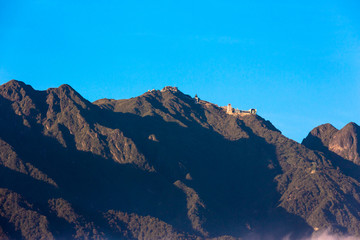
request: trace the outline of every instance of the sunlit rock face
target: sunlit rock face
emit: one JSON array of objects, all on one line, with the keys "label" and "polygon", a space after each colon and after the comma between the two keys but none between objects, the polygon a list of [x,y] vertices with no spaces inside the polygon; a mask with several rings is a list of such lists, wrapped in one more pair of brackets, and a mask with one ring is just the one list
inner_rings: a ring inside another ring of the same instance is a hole
[{"label": "sunlit rock face", "polygon": [[335,127],[328,123],[319,126],[313,129],[303,141],[302,144],[312,149],[322,151],[328,148],[329,144],[330,141],[334,134],[338,131]]},{"label": "sunlit rock face", "polygon": [[360,127],[355,123],[351,122],[345,126],[340,130],[338,130],[330,124],[324,124],[317,127],[313,129],[303,141],[302,144],[313,150],[325,151],[330,151],[345,159],[353,162],[358,165],[360,164],[360,159],[359,152],[360,150],[359,145]]},{"label": "sunlit rock face", "polygon": [[329,150],[348,160],[349,160],[359,165],[360,163],[359,150],[360,150],[359,146],[360,128],[357,124],[353,123],[349,123],[343,128],[339,131],[334,134],[331,139],[329,143]]}]

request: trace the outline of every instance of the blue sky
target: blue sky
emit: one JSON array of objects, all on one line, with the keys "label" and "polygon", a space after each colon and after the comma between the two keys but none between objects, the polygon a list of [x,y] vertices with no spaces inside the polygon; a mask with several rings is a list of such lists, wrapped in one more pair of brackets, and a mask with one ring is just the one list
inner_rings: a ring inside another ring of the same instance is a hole
[{"label": "blue sky", "polygon": [[181,91],[221,105],[231,104],[241,109],[257,108],[259,115],[269,120],[287,136],[300,142],[314,126],[328,122],[341,129],[349,121],[360,122],[360,1],[335,0],[301,1],[282,0],[278,1],[185,1],[97,1],[37,0],[30,1],[0,0],[0,85],[15,78],[32,85],[36,89],[45,89],[67,83],[91,101],[106,97],[119,99],[137,96],[150,89],[159,89],[167,85],[178,86]]}]

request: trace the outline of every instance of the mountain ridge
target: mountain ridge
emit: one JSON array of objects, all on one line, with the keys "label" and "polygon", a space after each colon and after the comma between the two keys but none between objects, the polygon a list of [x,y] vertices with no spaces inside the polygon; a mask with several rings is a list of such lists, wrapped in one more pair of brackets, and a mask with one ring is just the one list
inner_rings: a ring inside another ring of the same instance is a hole
[{"label": "mountain ridge", "polygon": [[[0,86],[0,179],[1,197],[9,204],[7,209],[0,207],[0,221],[3,233],[10,237],[30,239],[45,236],[49,239],[64,236],[75,238],[161,239],[165,236],[171,239],[208,239],[212,238],[277,239],[290,235],[290,239],[299,239],[319,230],[330,228],[334,232],[359,235],[360,216],[356,213],[360,208],[359,179],[336,165],[325,153],[314,151],[287,138],[268,121],[257,115],[230,116],[223,108],[203,100],[197,102],[191,97],[174,88],[151,91],[130,99],[118,100],[101,99],[92,103],[88,101],[68,85],[37,92],[23,82],[12,81]],[[31,219],[45,219],[32,225],[22,225],[12,220],[15,212],[23,222],[29,221],[29,211],[35,215]],[[15,210],[19,201],[29,202],[21,212]]]},{"label": "mountain ridge", "polygon": [[330,152],[339,156],[340,157],[353,162],[358,165],[360,164],[360,148],[358,147],[359,143],[358,139],[360,135],[360,128],[355,122],[351,122],[346,124],[342,129],[338,130],[329,124],[319,126],[313,129],[303,141],[302,144],[310,148],[315,150],[319,150],[325,152]]}]

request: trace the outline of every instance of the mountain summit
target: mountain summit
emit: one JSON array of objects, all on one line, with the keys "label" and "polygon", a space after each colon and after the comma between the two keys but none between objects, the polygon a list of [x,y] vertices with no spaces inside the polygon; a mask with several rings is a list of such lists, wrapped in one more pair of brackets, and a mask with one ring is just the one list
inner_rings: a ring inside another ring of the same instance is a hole
[{"label": "mountain summit", "polygon": [[312,130],[307,137],[303,140],[302,144],[312,149],[317,150],[326,151],[330,151],[336,154],[345,159],[353,162],[358,165],[360,165],[360,127],[355,123],[351,122],[344,127],[340,130],[338,130],[329,124],[322,125]]},{"label": "mountain summit", "polygon": [[268,121],[255,113],[229,114],[226,108],[185,94],[175,87],[166,87],[161,90],[151,90],[137,97],[121,100],[103,99],[90,103],[68,85],[38,91],[20,81],[10,81],[0,87],[0,237],[6,239],[59,239],[63,238],[88,239],[280,239],[286,236],[292,239],[301,239],[324,229],[343,234],[360,235],[360,210],[359,179],[332,160],[331,156],[321,151],[328,148],[335,150],[347,157],[355,157],[348,152],[357,149],[355,139],[349,146],[349,141],[357,137],[357,125],[353,124],[342,132],[328,125],[312,131],[309,142],[316,142],[316,148],[306,144],[301,145],[286,137]]}]

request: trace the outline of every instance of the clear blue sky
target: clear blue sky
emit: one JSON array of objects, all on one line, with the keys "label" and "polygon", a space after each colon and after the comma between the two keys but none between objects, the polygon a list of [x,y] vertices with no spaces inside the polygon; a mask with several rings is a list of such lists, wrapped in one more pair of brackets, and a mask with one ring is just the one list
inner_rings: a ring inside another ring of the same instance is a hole
[{"label": "clear blue sky", "polygon": [[32,85],[36,89],[45,89],[67,83],[91,101],[105,97],[119,99],[137,96],[150,89],[159,89],[167,85],[178,86],[182,91],[191,95],[198,94],[200,98],[221,105],[231,104],[241,109],[257,108],[260,115],[269,120],[287,136],[300,142],[314,126],[329,122],[339,129],[351,121],[360,122],[360,1],[335,0],[301,1],[282,0],[278,1],[243,1],[239,0],[199,1],[115,1],[34,0],[30,1],[0,0],[0,85],[15,78]]}]

